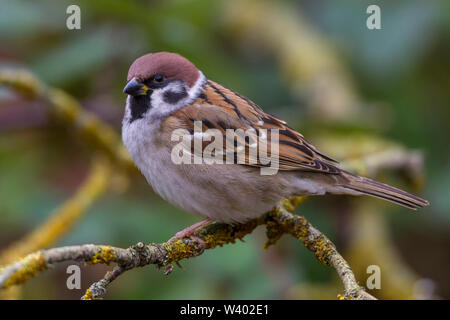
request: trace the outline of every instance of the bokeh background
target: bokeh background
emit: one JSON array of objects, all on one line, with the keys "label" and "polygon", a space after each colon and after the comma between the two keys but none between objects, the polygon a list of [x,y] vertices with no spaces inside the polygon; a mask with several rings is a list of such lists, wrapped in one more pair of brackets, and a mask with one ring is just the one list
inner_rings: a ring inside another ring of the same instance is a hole
[{"label": "bokeh background", "polygon": [[[296,210],[332,240],[354,269],[359,282],[365,285],[367,265],[379,265],[381,269],[381,290],[370,290],[376,297],[388,299],[450,298],[450,1],[274,1],[254,0],[120,1],[116,0],[76,1],[48,1],[0,0],[0,69],[28,69],[46,84],[64,90],[78,100],[86,110],[93,113],[120,133],[125,97],[122,92],[128,68],[134,59],[148,52],[169,51],[180,53],[191,60],[210,78],[247,96],[266,110],[286,120],[325,153],[381,180],[419,194],[431,202],[431,206],[412,214],[406,209],[377,200],[336,197],[310,198]],[[112,284],[107,299],[335,299],[342,288],[334,270],[321,264],[298,242],[286,236],[275,246],[263,251],[265,236],[262,227],[241,242],[206,252],[200,257],[186,261],[168,277],[152,266],[127,272]],[[54,211],[72,196],[87,177],[95,150],[77,134],[77,129],[52,117],[45,102],[24,97],[0,85],[0,249],[4,250],[46,221]],[[94,243],[126,247],[138,242],[164,242],[176,232],[199,220],[171,206],[156,195],[138,173],[126,178],[111,173],[111,188],[95,201],[80,220],[52,246]],[[60,265],[27,282],[22,289],[9,293],[9,297],[29,299],[78,299],[92,282],[99,280],[111,266],[82,266],[82,290],[67,290],[66,266]],[[381,7],[381,30],[368,30],[366,7],[375,3]],[[81,7],[81,30],[68,30],[66,9],[72,3]],[[383,161],[382,170],[372,170],[370,159]]]}]

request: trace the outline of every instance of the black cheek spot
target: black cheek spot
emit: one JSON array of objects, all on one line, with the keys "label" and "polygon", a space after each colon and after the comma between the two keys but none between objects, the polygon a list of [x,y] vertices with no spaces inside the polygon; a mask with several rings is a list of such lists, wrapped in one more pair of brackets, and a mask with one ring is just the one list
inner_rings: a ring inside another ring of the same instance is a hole
[{"label": "black cheek spot", "polygon": [[164,103],[165,102],[171,104],[175,104],[188,95],[186,89],[184,88],[180,91],[166,91],[163,96]]}]

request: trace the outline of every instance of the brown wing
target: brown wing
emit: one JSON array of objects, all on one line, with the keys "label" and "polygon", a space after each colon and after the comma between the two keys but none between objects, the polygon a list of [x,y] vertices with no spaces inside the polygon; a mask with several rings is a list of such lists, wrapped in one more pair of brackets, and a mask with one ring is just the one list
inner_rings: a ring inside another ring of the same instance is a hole
[{"label": "brown wing", "polygon": [[[242,144],[245,149],[245,164],[260,167],[266,164],[257,151],[255,158],[249,151],[260,136],[267,133],[269,155],[272,155],[270,149],[271,129],[278,129],[279,137],[279,149],[278,154],[280,170],[309,170],[330,173],[339,173],[340,169],[330,163],[336,161],[321,153],[313,146],[299,133],[290,127],[283,121],[265,112],[258,106],[250,100],[212,81],[208,81],[203,92],[195,102],[177,111],[166,120],[169,125],[165,126],[166,130],[171,130],[175,128],[184,128],[194,133],[194,121],[202,121],[202,130],[217,129],[226,137],[226,129],[240,129],[251,133],[239,141],[234,141],[234,159],[236,159],[237,148]],[[203,149],[210,143],[204,142]],[[222,144],[226,146],[226,141]],[[226,151],[224,148],[224,156]]]}]

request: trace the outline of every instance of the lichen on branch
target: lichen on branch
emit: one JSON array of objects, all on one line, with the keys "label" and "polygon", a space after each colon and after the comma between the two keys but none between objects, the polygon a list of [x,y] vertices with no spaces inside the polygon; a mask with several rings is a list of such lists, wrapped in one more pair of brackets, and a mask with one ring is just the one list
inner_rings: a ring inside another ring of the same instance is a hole
[{"label": "lichen on branch", "polygon": [[[201,255],[204,249],[195,238],[185,238],[180,240],[158,244],[153,243],[146,245],[141,242],[126,249],[102,245],[92,245],[70,246],[39,251],[31,254],[16,262],[0,269],[0,286],[4,288],[23,283],[40,272],[45,270],[51,265],[67,261],[83,261],[88,264],[105,264],[116,263],[115,269],[107,273],[103,279],[93,284],[86,292],[83,299],[97,299],[103,297],[110,283],[127,270],[152,264],[164,268],[166,274],[173,272],[173,264],[185,259]],[[231,225],[216,222],[203,227],[194,234],[205,242],[205,249],[212,249],[225,244],[233,243],[250,233],[259,225],[266,225],[268,238],[267,246],[273,244],[284,234],[289,234],[302,241],[306,248],[314,253],[318,260],[326,265],[335,268],[344,285],[344,293],[343,297],[351,299],[374,299],[357,282],[350,267],[337,251],[334,245],[329,239],[316,229],[303,217],[296,215],[291,212],[305,198],[294,198],[289,201],[285,200],[273,210],[259,219],[253,220],[243,224]]]}]

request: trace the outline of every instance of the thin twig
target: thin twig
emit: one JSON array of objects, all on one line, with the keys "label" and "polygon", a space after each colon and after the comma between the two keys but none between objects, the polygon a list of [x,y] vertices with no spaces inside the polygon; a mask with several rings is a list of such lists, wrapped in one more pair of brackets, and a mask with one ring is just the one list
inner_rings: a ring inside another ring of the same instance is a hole
[{"label": "thin twig", "polygon": [[101,151],[117,164],[121,167],[131,171],[137,172],[135,165],[131,160],[117,133],[112,127],[105,123],[92,113],[85,110],[77,100],[62,90],[50,87],[46,85],[31,73],[25,70],[16,70],[9,69],[5,70],[0,70],[0,86],[8,86],[17,91],[32,98],[47,101],[49,114],[56,118],[58,121],[78,130],[78,132],[87,143],[93,145],[96,151]]},{"label": "thin twig", "polygon": [[55,243],[65,234],[72,229],[73,225],[79,220],[94,201],[108,189],[108,180],[111,174],[108,162],[104,159],[96,158],[92,165],[87,178],[74,195],[55,210],[43,224],[34,230],[25,237],[13,243],[0,254],[0,263],[5,264],[10,263],[25,255],[40,249],[49,247]]}]

